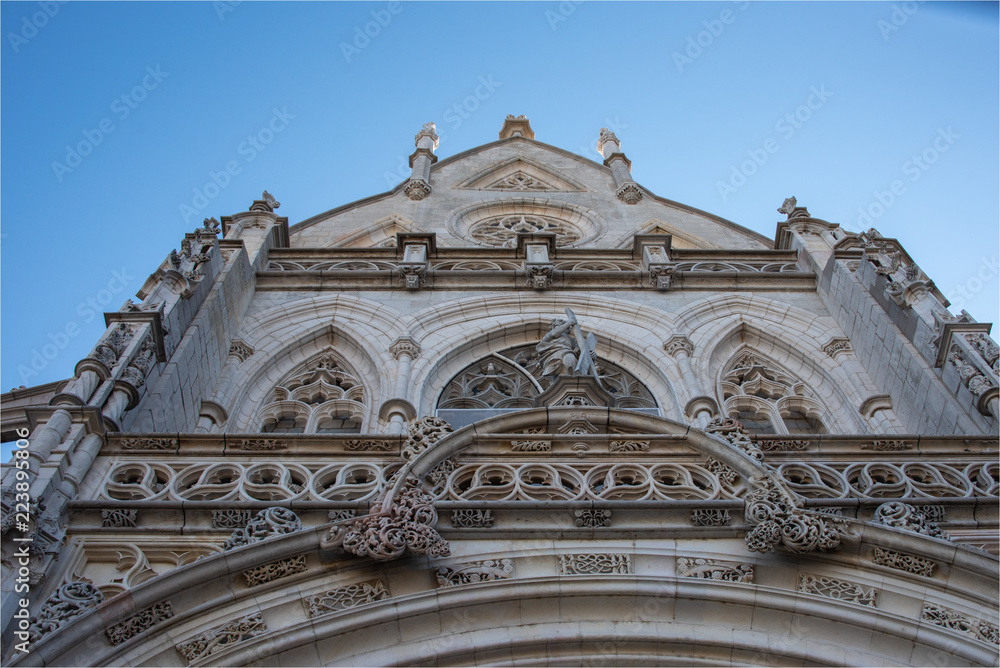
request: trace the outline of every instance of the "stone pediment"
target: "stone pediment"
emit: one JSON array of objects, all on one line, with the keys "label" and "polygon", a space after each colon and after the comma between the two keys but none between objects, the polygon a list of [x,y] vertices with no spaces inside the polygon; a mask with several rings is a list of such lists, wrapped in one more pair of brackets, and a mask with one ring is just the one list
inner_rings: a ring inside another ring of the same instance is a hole
[{"label": "stone pediment", "polygon": [[587,190],[584,186],[567,176],[558,173],[536,162],[523,157],[516,157],[495,163],[454,187],[463,189],[486,190],[512,192],[551,192],[555,191],[572,192],[581,192]]}]

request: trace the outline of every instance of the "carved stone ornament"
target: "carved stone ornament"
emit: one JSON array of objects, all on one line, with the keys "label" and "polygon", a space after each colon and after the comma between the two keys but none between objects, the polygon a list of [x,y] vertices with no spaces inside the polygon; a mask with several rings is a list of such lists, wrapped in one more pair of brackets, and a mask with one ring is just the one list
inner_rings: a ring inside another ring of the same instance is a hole
[{"label": "carved stone ornament", "polygon": [[823,352],[832,358],[836,358],[841,354],[852,352],[853,348],[848,338],[841,337],[837,337],[832,339],[822,347]]},{"label": "carved stone ornament", "polygon": [[638,185],[634,182],[627,182],[616,190],[616,197],[625,204],[632,205],[637,204],[643,197],[642,192]]},{"label": "carved stone ornament", "polygon": [[212,519],[211,524],[213,528],[222,528],[233,529],[245,527],[251,520],[253,511],[248,509],[218,509],[212,511]]},{"label": "carved stone ornament", "polygon": [[105,633],[111,644],[116,646],[125,642],[131,638],[159,623],[174,616],[170,601],[155,604],[145,609],[123,621],[106,629]]},{"label": "carved stone ornament", "polygon": [[526,282],[529,287],[540,290],[545,289],[551,286],[554,269],[554,265],[550,264],[531,264],[526,266]]},{"label": "carved stone ornament", "polygon": [[551,442],[549,441],[521,440],[511,440],[511,450],[518,452],[547,452],[551,451]]},{"label": "carved stone ornament", "polygon": [[983,642],[995,645],[1000,644],[1000,634],[997,626],[989,622],[971,617],[956,610],[935,604],[924,602],[920,619],[935,625],[965,634]]},{"label": "carved stone ornament", "polygon": [[843,520],[806,511],[795,506],[793,501],[768,474],[759,474],[752,477],[749,484],[751,491],[746,495],[744,515],[748,526],[752,528],[744,538],[749,550],[763,553],[770,552],[780,545],[792,552],[801,554],[818,550],[827,551],[836,549],[840,546],[842,534],[847,533]]},{"label": "carved stone ornament", "polygon": [[419,344],[411,338],[407,337],[400,337],[390,346],[389,351],[396,359],[400,359],[401,355],[406,355],[413,359],[417,357],[421,351]]},{"label": "carved stone ornament", "polygon": [[283,577],[308,570],[305,553],[279,560],[252,568],[243,572],[247,587],[252,588]]},{"label": "carved stone ornament", "polygon": [[57,629],[69,621],[103,602],[104,598],[100,590],[91,583],[83,582],[72,582],[59,586],[44,602],[38,615],[33,618],[28,629],[29,637],[32,644],[46,634]]},{"label": "carved stone ornament", "polygon": [[403,192],[408,198],[414,201],[420,201],[429,196],[432,191],[431,186],[425,181],[421,179],[415,179],[411,178],[404,187]]},{"label": "carved stone ornament", "polygon": [[879,591],[876,587],[866,588],[859,584],[839,579],[803,574],[800,578],[798,591],[874,608],[876,604]]},{"label": "carved stone ornament", "polygon": [[426,269],[425,265],[412,264],[410,265],[402,264],[397,268],[404,281],[406,289],[418,289],[424,286],[425,282]]},{"label": "carved stone ornament", "polygon": [[659,290],[666,290],[671,288],[674,284],[676,267],[673,265],[661,264],[663,265],[654,265],[649,267],[649,274],[650,284]]},{"label": "carved stone ornament", "polygon": [[685,337],[680,335],[676,335],[663,344],[663,348],[666,353],[672,357],[676,357],[680,353],[684,353],[688,356],[693,355],[694,348],[693,344]]},{"label": "carved stone ornament", "polygon": [[133,366],[130,366],[125,369],[120,378],[120,380],[127,383],[137,389],[141,387],[145,384],[145,378],[141,371]]},{"label": "carved stone ornament", "polygon": [[456,528],[492,528],[494,520],[490,509],[457,509],[452,511],[451,520],[452,526]]},{"label": "carved stone ornament", "polygon": [[175,438],[123,438],[118,442],[121,448],[127,450],[159,450],[176,449],[179,441]]},{"label": "carved stone ornament", "polygon": [[309,618],[314,618],[318,616],[375,602],[389,598],[389,592],[384,580],[371,580],[337,588],[318,595],[311,596],[304,600],[307,606]]},{"label": "carved stone ornament", "polygon": [[603,154],[603,148],[605,143],[610,142],[620,145],[620,142],[615,133],[608,128],[600,128],[599,138],[597,144],[597,151]]},{"label": "carved stone ornament", "polygon": [[894,569],[925,577],[932,577],[937,564],[932,560],[917,556],[902,553],[876,546],[873,552],[872,563]]},{"label": "carved stone ornament", "polygon": [[295,513],[289,509],[278,507],[274,507],[259,511],[253,519],[243,528],[237,529],[227,541],[224,546],[225,551],[262,541],[275,536],[294,532],[302,529],[301,521]]},{"label": "carved stone ornament", "polygon": [[102,512],[102,527],[119,528],[136,526],[137,509],[104,509]]},{"label": "carved stone ornament", "polygon": [[452,427],[443,419],[432,416],[425,416],[414,422],[409,428],[408,436],[403,444],[401,455],[404,460],[411,460],[449,433],[453,431]]},{"label": "carved stone ornament", "polygon": [[328,511],[327,517],[330,522],[342,522],[355,519],[357,516],[357,512],[352,509],[333,509]]},{"label": "carved stone ornament", "polygon": [[988,336],[980,331],[975,333],[968,333],[964,335],[967,341],[973,345],[983,359],[991,368],[996,375],[1000,375],[1000,347]]},{"label": "carved stone ornament", "polygon": [[450,555],[450,547],[434,528],[437,521],[437,514],[430,496],[420,488],[418,479],[409,476],[394,498],[391,507],[385,512],[380,505],[374,506],[372,512],[348,525],[333,525],[320,543],[323,548],[340,548],[349,553],[379,561],[394,560],[406,554],[426,555],[434,557]]},{"label": "carved stone ornament", "polygon": [[178,651],[190,664],[247,639],[265,634],[268,630],[260,611],[214,628],[197,636],[189,641],[175,646]]},{"label": "carved stone ornament", "polygon": [[956,368],[963,382],[970,391],[978,398],[993,386],[993,385],[978,369],[966,360],[960,347],[956,344],[951,347],[947,358]]},{"label": "carved stone ornament", "polygon": [[611,526],[611,516],[612,514],[610,510],[589,509],[579,509],[574,512],[576,527],[594,528]]},{"label": "carved stone ornament", "polygon": [[244,362],[255,353],[254,348],[239,339],[234,339],[231,343],[229,351],[229,356],[236,357],[240,364]]},{"label": "carved stone ornament", "polygon": [[271,451],[287,449],[287,444],[274,439],[242,439],[234,443],[233,448],[238,450],[255,451]]},{"label": "carved stone ornament", "polygon": [[139,350],[130,363],[130,367],[135,368],[145,377],[156,361],[156,346],[152,336],[146,338]]},{"label": "carved stone ornament", "polygon": [[696,526],[729,526],[731,522],[731,516],[728,509],[694,509],[691,515],[691,522]]},{"label": "carved stone ornament", "polygon": [[861,449],[879,451],[896,451],[909,450],[915,447],[913,442],[902,440],[874,440],[870,443],[867,443],[861,446]]},{"label": "carved stone ornament", "polygon": [[265,190],[262,194],[262,200],[270,207],[272,211],[278,209],[281,205],[269,192]]},{"label": "carved stone ornament", "polygon": [[650,441],[620,440],[615,440],[610,442],[609,446],[610,452],[648,452],[650,447]]},{"label": "carved stone ornament", "polygon": [[754,575],[754,567],[750,564],[720,561],[712,559],[679,557],[676,562],[677,575],[683,577],[704,579],[729,582],[752,583]]},{"label": "carved stone ornament", "polygon": [[447,587],[475,583],[493,581],[512,578],[513,572],[513,565],[510,559],[488,560],[458,565],[454,567],[446,567],[438,569],[436,573],[438,587]]},{"label": "carved stone ornament", "polygon": [[935,522],[929,520],[924,512],[913,506],[899,501],[893,501],[882,504],[876,509],[873,521],[878,524],[933,537],[948,539],[947,533],[941,530]]},{"label": "carved stone ornament", "polygon": [[344,443],[344,449],[347,451],[367,451],[386,452],[394,450],[397,445],[391,441],[365,439],[367,440],[349,440]]},{"label": "carved stone ornament", "polygon": [[623,553],[584,553],[580,554],[565,554],[559,555],[559,575],[623,574],[632,574],[632,568],[631,555]]},{"label": "carved stone ornament", "polygon": [[760,447],[751,440],[743,424],[734,418],[716,418],[707,424],[704,430],[707,433],[727,442],[759,462],[763,460],[763,453]]},{"label": "carved stone ornament", "polygon": [[809,441],[801,440],[781,439],[759,438],[755,441],[762,451],[768,452],[773,451],[803,451],[808,449]]}]

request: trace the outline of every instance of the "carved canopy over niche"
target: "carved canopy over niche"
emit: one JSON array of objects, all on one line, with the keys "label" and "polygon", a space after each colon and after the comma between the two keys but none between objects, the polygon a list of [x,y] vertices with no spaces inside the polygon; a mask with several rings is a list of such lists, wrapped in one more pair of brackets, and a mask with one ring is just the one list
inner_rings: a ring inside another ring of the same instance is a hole
[{"label": "carved canopy over niche", "polygon": [[794,434],[821,434],[827,431],[822,418],[824,414],[823,406],[814,398],[806,384],[758,352],[749,348],[743,348],[737,352],[724,368],[720,385],[725,413],[743,422],[749,431],[761,434],[785,433]]},{"label": "carved canopy over niche", "polygon": [[[481,359],[468,366],[451,379],[440,396],[437,408],[446,409],[530,408],[535,406],[534,399],[551,385],[552,378],[542,375],[542,368],[534,343],[508,349]],[[621,408],[657,408],[657,404],[652,394],[635,376],[618,366],[599,358],[595,363],[601,383],[615,399],[615,406]]]},{"label": "carved canopy over niche", "polygon": [[328,348],[301,365],[277,384],[259,413],[256,422],[260,431],[266,433],[360,433],[365,410],[365,393],[363,387],[353,371],[343,358]]},{"label": "carved canopy over niche", "polygon": [[603,235],[606,225],[602,218],[595,212],[568,203],[538,198],[514,198],[480,202],[452,213],[447,222],[448,229],[454,235],[475,245],[491,247],[514,248],[518,233],[551,233],[556,235],[556,245],[560,247],[576,247],[581,246]]}]

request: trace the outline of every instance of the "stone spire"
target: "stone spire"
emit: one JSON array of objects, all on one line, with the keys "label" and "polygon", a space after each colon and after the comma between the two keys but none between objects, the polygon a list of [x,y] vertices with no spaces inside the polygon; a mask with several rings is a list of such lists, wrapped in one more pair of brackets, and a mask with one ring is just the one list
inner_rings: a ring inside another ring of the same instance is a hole
[{"label": "stone spire", "polygon": [[439,146],[439,138],[436,132],[436,127],[433,122],[425,123],[415,137],[415,143],[416,149],[409,159],[409,163],[412,169],[411,177],[404,187],[404,192],[411,200],[418,201],[423,199],[431,193],[430,178],[430,168],[437,160],[434,150]]},{"label": "stone spire", "polygon": [[642,198],[642,192],[638,185],[632,178],[630,174],[631,163],[621,150],[620,142],[616,135],[607,128],[601,128],[600,135],[597,145],[597,150],[605,157],[604,164],[611,168],[616,187],[616,196],[623,202],[630,205],[638,203]]}]

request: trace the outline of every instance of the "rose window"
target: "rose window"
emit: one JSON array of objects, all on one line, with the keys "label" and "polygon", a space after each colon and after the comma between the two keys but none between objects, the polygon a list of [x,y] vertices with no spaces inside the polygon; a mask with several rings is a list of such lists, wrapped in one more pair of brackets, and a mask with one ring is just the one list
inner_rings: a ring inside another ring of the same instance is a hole
[{"label": "rose window", "polygon": [[507,215],[492,217],[475,223],[469,230],[470,235],[477,243],[497,247],[511,248],[515,245],[517,233],[555,233],[557,246],[565,246],[574,244],[582,238],[582,232],[574,224],[544,216],[530,215]]}]

